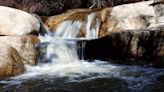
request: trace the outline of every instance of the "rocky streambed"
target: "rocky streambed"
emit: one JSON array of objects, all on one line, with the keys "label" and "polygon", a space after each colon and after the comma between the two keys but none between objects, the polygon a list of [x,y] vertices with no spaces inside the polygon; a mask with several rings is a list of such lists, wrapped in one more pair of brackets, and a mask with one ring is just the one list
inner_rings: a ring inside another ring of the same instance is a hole
[{"label": "rocky streambed", "polygon": [[[164,82],[164,36],[164,21],[163,0],[150,0],[146,1],[142,0],[101,0],[76,1],[71,0],[68,5],[67,0],[51,1],[46,1],[42,0],[40,1],[34,0],[30,2],[25,0],[19,1],[0,1],[0,5],[6,5],[4,6],[0,6],[0,52],[0,92],[34,92],[38,91],[43,92],[88,92],[92,91],[97,92],[163,92]],[[77,9],[81,7],[84,9]],[[87,5],[85,6],[84,1]],[[47,6],[52,6],[48,8]],[[66,10],[71,8],[71,10]],[[36,14],[29,14],[34,13]],[[52,15],[54,16],[47,16]]]}]

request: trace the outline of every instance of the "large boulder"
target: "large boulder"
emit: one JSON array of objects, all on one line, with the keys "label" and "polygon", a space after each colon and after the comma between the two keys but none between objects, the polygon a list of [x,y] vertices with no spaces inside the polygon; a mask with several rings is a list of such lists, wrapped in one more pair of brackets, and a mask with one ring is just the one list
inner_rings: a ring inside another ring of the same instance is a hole
[{"label": "large boulder", "polygon": [[[119,63],[132,64],[147,65],[151,64],[155,66],[156,67],[164,67],[164,27],[159,27],[159,28],[151,30],[129,30],[122,32],[112,33],[112,34],[99,39],[88,41],[86,42],[85,53],[85,59],[104,59],[102,60],[116,59],[115,63],[116,62]],[[119,61],[120,60],[122,61]]]},{"label": "large boulder", "polygon": [[35,13],[41,15],[48,15],[46,16],[51,15],[58,14],[65,11],[69,9],[82,8],[89,8],[87,7],[94,8],[107,7],[112,6],[128,3],[132,3],[140,1],[145,1],[143,0],[0,0],[0,5],[11,7],[23,10],[31,13]]},{"label": "large boulder", "polygon": [[3,6],[0,6],[0,21],[1,19],[0,24],[0,35],[24,35],[38,33],[40,29],[40,21],[35,17],[30,14],[20,10],[7,7]]},{"label": "large boulder", "polygon": [[39,41],[39,40],[36,36],[32,36],[29,35],[25,36],[0,36],[0,43],[2,43],[2,42],[11,46],[15,48],[18,52],[20,56],[21,57],[24,64],[35,65],[37,63],[36,60],[36,51],[35,46]]},{"label": "large boulder", "polygon": [[164,0],[155,0],[155,2],[151,5],[153,5],[156,12],[155,11],[156,15],[156,19],[157,25],[164,25]]},{"label": "large boulder", "polygon": [[25,69],[24,68],[24,63],[23,65],[22,60],[17,51],[12,47],[1,42],[0,43],[0,53],[1,51],[0,56],[0,79],[2,79],[12,76],[17,75],[23,73]]},{"label": "large boulder", "polygon": [[[156,68],[164,67],[164,26],[154,28],[150,29],[131,30],[127,30],[120,32],[111,33],[111,34],[101,38],[97,39],[92,39],[94,40],[88,39],[68,39],[66,40],[73,42],[71,41],[77,42],[76,45],[78,47],[76,47],[80,59],[84,59],[90,61],[92,61],[96,59],[101,60],[109,61],[111,63],[112,60],[114,64],[115,63],[128,64],[137,65],[153,65],[153,67],[158,67]],[[47,49],[49,45],[54,46],[55,48],[55,44],[53,44],[50,42],[45,42],[37,45],[38,57],[38,61],[41,62],[50,62],[49,58],[47,58]]]},{"label": "large boulder", "polygon": [[122,5],[111,8],[91,9],[77,9],[69,10],[59,15],[53,16],[48,19],[45,23],[48,27],[50,31],[54,32],[54,30],[57,34],[54,35],[57,36],[70,36],[71,33],[72,38],[75,37],[87,37],[88,35],[95,34],[99,36],[97,37],[102,37],[109,34],[114,32],[118,32],[129,29],[134,30],[142,29],[150,27],[155,27],[153,26],[155,23],[155,15],[153,6],[149,6],[149,4],[153,3],[153,1],[147,1],[143,2],[140,2],[132,4]]}]

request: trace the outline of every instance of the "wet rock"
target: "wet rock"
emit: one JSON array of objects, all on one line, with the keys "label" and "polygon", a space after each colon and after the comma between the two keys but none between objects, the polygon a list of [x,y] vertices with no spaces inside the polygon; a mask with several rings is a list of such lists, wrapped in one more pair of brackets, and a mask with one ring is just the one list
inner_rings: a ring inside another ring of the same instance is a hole
[{"label": "wet rock", "polygon": [[146,83],[148,85],[144,85],[140,88],[142,89],[138,91],[141,92],[163,92],[164,91],[163,87],[164,89],[164,77],[163,73],[160,73],[160,75],[157,75],[153,77],[154,81]]},{"label": "wet rock", "polygon": [[28,35],[26,36],[0,36],[0,40],[1,44],[2,42],[11,46],[15,48],[18,52],[20,56],[21,57],[24,64],[35,65],[37,63],[36,60],[36,51],[35,46],[37,42],[38,44],[39,40],[36,36],[32,36]]},{"label": "wet rock", "polygon": [[148,6],[154,1],[149,1],[145,2],[141,2],[133,4],[122,5],[111,8],[91,9],[77,9],[69,10],[59,15],[54,16],[49,18],[46,22],[45,24],[46,24],[50,31],[54,32],[58,31],[60,32],[57,32],[59,36],[66,36],[71,34],[68,34],[72,32],[74,33],[71,33],[76,35],[71,35],[73,39],[75,36],[80,37],[86,37],[91,34],[95,34],[99,37],[101,37],[105,36],[114,32],[118,32],[130,29],[132,30],[143,29],[150,27],[154,24],[155,24],[155,19],[154,10],[153,6]]},{"label": "wet rock", "polygon": [[[164,90],[163,91],[164,84],[162,84],[159,82],[154,82],[154,83],[143,86],[141,90],[138,92],[163,92]],[[157,86],[157,84],[158,84],[158,85]]]},{"label": "wet rock", "polygon": [[[112,61],[115,63],[127,64],[138,65],[152,65],[157,68],[164,67],[164,37],[164,30],[163,32],[164,27],[162,25],[161,27],[157,27],[152,29],[138,30],[126,30],[122,32],[113,33],[109,35],[98,39],[92,40],[77,40],[77,47],[78,54],[80,59],[88,59],[92,61],[93,58],[93,60],[97,59],[104,60],[111,62]],[[51,61],[46,59],[46,57],[47,49],[46,51],[47,46],[51,43],[49,43],[45,42],[47,43],[42,43],[38,44],[37,51],[38,49],[38,61],[41,62],[46,62]],[[80,58],[83,57],[85,58]]]},{"label": "wet rock", "polygon": [[0,35],[22,35],[33,34],[37,34],[39,32],[40,28],[40,23],[38,19],[30,14],[29,14],[25,12],[20,10],[7,7],[1,6],[0,7],[0,13],[1,11],[0,18]]},{"label": "wet rock", "polygon": [[23,73],[25,69],[24,68],[24,63],[23,65],[22,60],[17,51],[12,47],[8,45],[1,42],[0,45],[0,53],[1,51],[0,56],[0,79],[2,79],[16,75]]},{"label": "wet rock", "polygon": [[125,92],[130,92],[129,88],[128,87],[128,82],[127,84],[124,80],[117,78],[99,78],[95,79],[86,81],[84,81],[77,83],[79,82],[66,83],[65,91],[66,90],[68,89],[68,92],[77,92],[75,91],[82,92],[88,92],[92,91],[97,92],[121,92],[123,90]]},{"label": "wet rock", "polygon": [[137,30],[131,30],[123,32],[114,33],[112,34],[99,39],[90,41],[86,43],[85,54],[85,58],[88,59],[102,59],[106,60],[108,59],[112,59],[123,60],[118,63],[125,63],[132,64],[147,65],[152,64],[156,67],[164,67],[164,44],[164,31],[163,29],[161,30],[141,30],[135,31]]}]

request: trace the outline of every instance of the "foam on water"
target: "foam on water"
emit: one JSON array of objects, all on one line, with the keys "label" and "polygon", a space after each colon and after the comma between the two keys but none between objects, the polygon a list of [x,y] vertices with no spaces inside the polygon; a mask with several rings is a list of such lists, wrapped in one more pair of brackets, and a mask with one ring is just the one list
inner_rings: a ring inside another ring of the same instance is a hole
[{"label": "foam on water", "polygon": [[38,66],[32,67],[34,66],[26,66],[27,71],[26,72],[26,73],[20,76],[23,78],[32,78],[45,75],[48,76],[60,77],[64,77],[79,76],[88,75],[91,73],[98,73],[102,74],[110,72],[110,69],[116,68],[114,66],[108,67],[108,68],[106,67],[111,65],[106,65],[106,63],[101,61],[93,62],[89,62],[82,60],[79,59],[76,49],[76,43],[74,40],[73,42],[64,40],[57,40],[54,42],[49,43],[46,49],[46,57],[48,61],[49,59],[49,63],[39,63]]},{"label": "foam on water", "polygon": [[[15,78],[17,78],[21,79],[32,78],[36,78],[40,76],[46,76],[63,77],[82,76],[88,75],[93,73],[106,74],[111,71],[110,70],[110,69],[114,69],[115,67],[116,66],[106,65],[106,62],[99,61],[93,62],[88,62],[84,60],[80,60],[76,50],[77,46],[77,41],[80,40],[85,40],[96,39],[98,36],[98,32],[100,24],[98,20],[96,20],[95,28],[91,26],[92,22],[95,17],[95,14],[91,14],[87,16],[85,21],[83,23],[78,21],[74,21],[68,20],[63,22],[59,25],[54,33],[48,33],[44,36],[39,35],[41,42],[49,42],[49,43],[46,49],[46,59],[49,60],[49,63],[39,63],[38,66],[26,66],[26,70],[28,70],[22,75]],[[84,38],[78,38],[77,40],[77,36],[80,31],[80,29],[83,24],[85,28],[83,29],[86,29],[86,37]]]},{"label": "foam on water", "polygon": [[[13,77],[8,80],[4,81],[0,81],[0,84],[8,84],[13,85],[17,84],[17,85],[21,84],[24,80],[33,79],[37,78],[44,79],[48,77],[57,78],[65,77],[69,77],[72,81],[77,81],[73,79],[79,77],[83,76],[87,76],[89,78],[82,79],[79,81],[84,81],[89,80],[100,77],[105,77],[107,78],[112,77],[116,77],[124,79],[128,81],[129,83],[130,88],[136,90],[143,85],[152,81],[156,77],[164,74],[164,69],[155,69],[148,67],[144,68],[144,67],[135,66],[117,65],[113,65],[99,60],[95,60],[91,62],[88,62],[84,60],[80,60],[77,53],[76,48],[76,44],[77,46],[76,40],[81,40],[96,39],[98,36],[99,22],[97,22],[96,27],[91,28],[91,22],[95,15],[93,14],[92,16],[92,14],[87,17],[86,30],[87,31],[86,38],[78,39],[76,39],[78,33],[80,29],[81,23],[77,21],[76,22],[68,21],[63,22],[60,26],[55,33],[47,33],[47,35],[43,36],[39,36],[41,42],[49,42],[49,43],[46,49],[46,59],[51,61],[47,63],[40,63],[36,66],[30,66],[26,65],[26,70],[24,74],[14,77]],[[92,76],[90,75],[95,74],[99,76]]]},{"label": "foam on water", "polygon": [[85,62],[73,62],[75,63],[60,64],[62,63],[54,64],[52,63],[44,64],[37,66],[34,67],[30,66],[26,66],[27,70],[26,73],[20,76],[14,78],[20,79],[24,79],[37,78],[44,76],[50,76],[55,78],[62,77],[74,77],[87,76],[91,74],[96,74],[98,73],[104,75],[102,74],[106,74],[110,72],[110,70],[115,68],[114,66],[107,65],[111,67],[106,68],[108,67],[107,66],[106,64],[106,67],[104,62],[91,62],[93,63]]}]

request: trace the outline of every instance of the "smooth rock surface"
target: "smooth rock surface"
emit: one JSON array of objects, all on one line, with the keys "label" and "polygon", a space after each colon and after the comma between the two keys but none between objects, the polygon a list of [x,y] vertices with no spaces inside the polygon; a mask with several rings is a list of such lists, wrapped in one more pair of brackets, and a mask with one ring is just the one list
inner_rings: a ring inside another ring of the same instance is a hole
[{"label": "smooth rock surface", "polygon": [[12,76],[17,75],[23,73],[25,69],[24,68],[24,63],[23,65],[22,60],[20,56],[16,50],[17,49],[15,49],[12,47],[1,42],[0,43],[0,53],[1,51],[0,56],[0,79],[2,79]]},{"label": "smooth rock surface", "polygon": [[[132,4],[127,4],[118,6],[111,8],[91,9],[77,9],[69,10],[59,15],[54,16],[49,18],[45,23],[49,29],[50,31],[55,32],[59,30],[62,33],[61,31],[63,31],[63,34],[59,34],[61,35],[69,33],[67,32],[69,31],[73,33],[76,33],[77,31],[77,37],[86,37],[87,33],[88,35],[88,30],[87,30],[88,28],[90,33],[93,30],[98,30],[98,37],[102,37],[112,33],[114,32],[118,32],[126,30],[132,30],[145,29],[151,27],[155,27],[155,14],[153,6],[149,6],[149,4],[153,3],[153,1],[146,1],[144,2],[140,2]],[[63,28],[64,29],[59,29],[59,28]],[[75,29],[78,28],[79,28],[79,30]],[[69,25],[67,24],[68,22],[69,24]]]},{"label": "smooth rock surface", "polygon": [[136,64],[143,65],[147,65],[151,64],[155,66],[156,67],[164,67],[164,30],[162,26],[161,29],[159,28],[161,30],[141,30],[135,31],[137,30],[131,30],[123,32],[114,33],[112,34],[96,40],[87,41],[85,51],[85,58],[88,59],[100,59],[105,60],[109,59],[124,60],[124,62],[120,61],[120,63],[118,60],[118,63]]},{"label": "smooth rock surface", "polygon": [[37,34],[39,32],[40,28],[40,22],[37,18],[26,12],[16,9],[3,6],[0,6],[0,21],[1,19],[0,24],[0,35],[22,35],[33,34]]},{"label": "smooth rock surface", "polygon": [[164,25],[164,0],[155,0],[155,2],[151,5],[153,5],[156,12],[155,11],[156,15],[156,19],[157,25]]},{"label": "smooth rock surface", "polygon": [[15,48],[18,52],[20,56],[21,57],[24,64],[35,65],[37,63],[36,60],[36,51],[35,46],[39,41],[39,40],[36,36],[32,36],[28,35],[26,36],[0,36],[0,43],[4,43],[9,45]]}]

